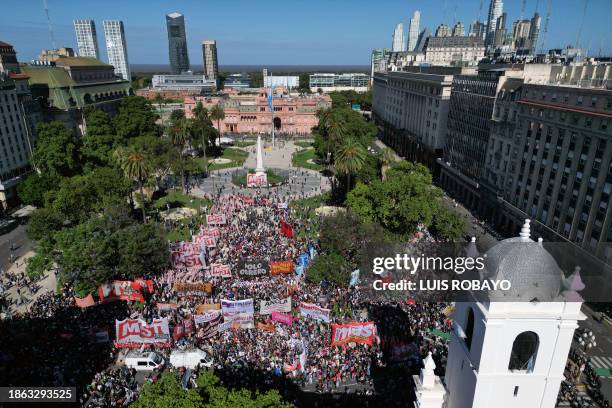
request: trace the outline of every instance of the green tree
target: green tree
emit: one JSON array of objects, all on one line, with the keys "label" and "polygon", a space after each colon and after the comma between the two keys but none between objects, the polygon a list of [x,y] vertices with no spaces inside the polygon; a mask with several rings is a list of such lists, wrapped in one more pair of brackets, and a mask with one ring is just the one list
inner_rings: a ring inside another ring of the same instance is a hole
[{"label": "green tree", "polygon": [[37,140],[36,145],[32,153],[32,162],[35,168],[42,174],[48,174],[54,177],[61,176],[71,176],[80,172],[80,152],[81,142],[79,138],[75,136],[73,132],[68,129],[59,120],[47,123],[40,123],[37,128]]},{"label": "green tree", "polygon": [[381,175],[383,182],[385,179],[385,174],[388,169],[395,161],[395,154],[390,148],[386,147],[379,152],[378,157],[381,169]]},{"label": "green tree", "polygon": [[350,190],[351,185],[350,180],[351,175],[355,174],[361,170],[365,162],[368,153],[361,143],[352,138],[347,138],[336,153],[335,165],[336,171],[340,174],[346,175],[347,179],[347,195]]},{"label": "green tree", "polygon": [[104,166],[110,164],[112,160],[112,152],[118,147],[126,144],[126,139],[120,137],[116,132],[109,115],[100,110],[91,108],[86,110],[85,115],[86,130],[83,139],[83,144],[81,151],[84,159],[92,166]]},{"label": "green tree", "polygon": [[225,119],[225,113],[223,108],[220,104],[216,104],[218,105],[213,106],[209,113],[209,116],[211,120],[216,120],[217,122],[217,129],[219,133],[219,146],[221,146],[221,135],[222,133],[220,125],[220,121],[224,119]]},{"label": "green tree", "polygon": [[33,172],[21,183],[17,186],[17,193],[20,199],[24,204],[28,204],[40,207],[44,206],[44,197],[46,193],[57,189],[59,184],[60,178],[49,173],[42,173],[40,174]]},{"label": "green tree", "polygon": [[153,102],[158,105],[158,110],[160,117],[162,127],[164,126],[164,122],[162,109],[165,104],[166,101],[164,97],[159,93],[157,93],[154,98]]},{"label": "green tree", "polygon": [[159,380],[155,383],[146,382],[136,402],[131,405],[135,408],[166,408],[170,407],[183,408],[199,408],[204,407],[204,402],[197,389],[187,390],[183,390],[176,374],[172,372],[164,372]]},{"label": "green tree", "polygon": [[188,167],[188,162],[184,156],[184,152],[188,143],[192,140],[192,129],[189,121],[185,118],[183,118],[178,120],[178,121],[171,131],[171,137],[173,145],[177,148],[178,156],[172,164],[173,168],[180,174],[182,190],[185,191],[185,173]]},{"label": "green tree", "polygon": [[206,151],[212,139],[213,144],[216,136],[216,132],[210,120],[208,111],[202,104],[200,101],[193,110],[194,117],[193,120],[193,128],[195,132],[199,133],[202,152],[205,165],[205,174],[208,175],[208,163]]},{"label": "green tree", "polygon": [[116,150],[115,153],[118,162],[126,177],[137,182],[139,189],[141,201],[141,206],[143,222],[146,222],[144,187],[144,183],[152,173],[151,165],[146,155],[138,151],[129,148]]},{"label": "green tree", "polygon": [[309,282],[317,284],[324,280],[335,284],[339,286],[347,286],[349,280],[351,269],[344,257],[337,253],[330,253],[320,255],[315,258],[307,271],[306,278]]},{"label": "green tree", "polygon": [[443,205],[439,205],[438,209],[434,215],[432,226],[432,233],[437,236],[437,237],[446,241],[456,241],[463,237],[465,226],[464,220],[457,212],[447,208]]},{"label": "green tree", "polygon": [[159,134],[159,128],[156,122],[159,117],[152,108],[150,103],[146,98],[138,96],[129,96],[122,99],[118,110],[118,114],[113,118],[113,123],[119,137],[127,139],[149,133],[154,134]]},{"label": "green tree", "polygon": [[171,112],[169,120],[170,120],[170,125],[173,126],[178,126],[180,122],[184,120],[185,118],[185,111],[182,109],[176,109]]}]

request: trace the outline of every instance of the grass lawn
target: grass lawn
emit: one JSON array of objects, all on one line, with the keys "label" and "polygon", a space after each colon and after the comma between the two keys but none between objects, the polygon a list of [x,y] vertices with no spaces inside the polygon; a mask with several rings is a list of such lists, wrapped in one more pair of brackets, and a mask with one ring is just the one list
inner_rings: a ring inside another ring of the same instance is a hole
[{"label": "grass lawn", "polygon": [[312,141],[297,141],[293,143],[296,144],[294,145],[304,148],[312,147],[313,143]]},{"label": "grass lawn", "polygon": [[198,210],[202,207],[208,207],[212,204],[210,200],[191,197],[185,194],[179,189],[170,189],[166,195],[156,200],[153,204],[154,207],[161,210],[166,210],[169,204],[170,208],[186,207]]},{"label": "grass lawn", "polygon": [[178,226],[171,230],[167,231],[166,235],[166,239],[171,242],[180,241],[191,241],[191,234],[192,230],[197,231],[197,227],[200,225],[205,224],[203,216],[195,216],[188,218],[178,221]]},{"label": "grass lawn", "polygon": [[[224,148],[223,153],[220,157],[226,159],[230,160],[230,162],[221,164],[215,163],[210,164],[209,171],[213,171],[228,168],[241,167],[248,156],[248,152],[239,149],[233,148]],[[203,157],[198,157],[193,159],[201,172],[205,172],[205,165]],[[209,162],[215,158],[208,157]]]},{"label": "grass lawn", "polygon": [[[295,215],[302,220],[307,222],[303,222],[303,227],[296,231],[296,236],[304,238],[316,238],[317,231],[319,230],[319,217],[315,214],[315,209],[328,203],[331,198],[331,194],[328,192],[323,194],[298,200],[291,201],[289,205]],[[307,226],[310,227],[308,231]]]},{"label": "grass lawn", "polygon": [[324,167],[316,163],[311,163],[307,160],[312,160],[316,157],[314,149],[306,149],[304,150],[300,150],[294,153],[292,157],[292,162],[293,166],[297,167],[301,167],[317,171],[321,171]]},{"label": "grass lawn", "polygon": [[254,140],[248,140],[244,141],[235,141],[233,144],[234,146],[239,147],[246,147],[251,146],[256,144],[256,141]]}]

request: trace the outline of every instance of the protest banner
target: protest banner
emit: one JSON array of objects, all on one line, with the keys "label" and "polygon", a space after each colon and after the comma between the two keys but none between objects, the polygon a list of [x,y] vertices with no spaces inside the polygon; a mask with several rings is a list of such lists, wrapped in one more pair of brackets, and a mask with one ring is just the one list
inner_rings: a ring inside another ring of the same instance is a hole
[{"label": "protest banner", "polygon": [[292,238],[293,236],[293,228],[290,224],[283,220],[281,220],[280,223],[281,234],[286,237],[288,238]]},{"label": "protest banner", "polygon": [[74,297],[75,303],[76,306],[83,309],[91,306],[95,305],[95,302],[93,297],[92,294],[88,294],[86,297],[82,298]]},{"label": "protest banner", "polygon": [[372,345],[376,330],[374,322],[353,322],[345,324],[332,324],[332,337],[331,344],[332,346],[343,345],[352,342]]},{"label": "protest banner", "polygon": [[218,332],[220,333],[230,329],[233,327],[233,323],[230,319],[230,321],[224,322],[219,324],[218,327]]},{"label": "protest banner", "polygon": [[175,326],[174,326],[173,330],[172,337],[175,342],[179,340],[184,336],[185,332],[184,327],[182,323],[180,323]]},{"label": "protest banner", "polygon": [[230,278],[232,277],[231,271],[229,265],[216,264],[212,264],[209,272],[209,276],[213,277],[217,277]]},{"label": "protest banner", "polygon": [[265,186],[268,184],[267,181],[267,175],[266,173],[260,174],[252,173],[248,173],[247,176],[247,187],[256,187]]},{"label": "protest banner", "polygon": [[216,247],[216,239],[214,236],[207,234],[204,234],[200,235],[196,235],[192,236],[192,242],[200,246],[203,250],[205,247],[208,248]]},{"label": "protest banner", "polygon": [[211,338],[219,332],[218,328],[221,323],[222,317],[220,310],[212,310],[201,315],[195,315],[194,319],[196,326],[196,337],[203,339]]},{"label": "protest banner", "polygon": [[287,313],[291,311],[291,305],[292,307],[291,298],[292,297],[288,297],[278,302],[267,301],[265,300],[260,301],[259,315],[263,315],[270,314],[274,311]]},{"label": "protest banner", "polygon": [[207,224],[210,226],[213,225],[222,225],[226,224],[226,218],[224,214],[208,214],[206,217]]},{"label": "protest banner", "polygon": [[266,275],[268,272],[268,262],[262,259],[255,259],[251,260],[245,259],[241,259],[239,263],[237,272],[238,276],[243,277],[256,277]]},{"label": "protest banner", "polygon": [[203,268],[205,265],[203,257],[200,252],[196,253],[181,251],[175,251],[171,253],[171,263],[174,268]]},{"label": "protest banner", "polygon": [[145,289],[146,287],[147,292],[151,294],[154,293],[154,284],[152,279],[136,278],[135,277],[134,282],[139,285],[140,285],[141,289]]},{"label": "protest banner", "polygon": [[218,310],[222,309],[220,303],[216,303],[214,304],[200,304],[196,305],[195,310],[196,310],[196,314],[203,314],[207,311],[212,310]]},{"label": "protest banner", "polygon": [[222,299],[221,302],[221,309],[224,317],[232,316],[238,314],[249,313],[252,315],[254,311],[253,299],[247,299],[243,300],[233,301]]},{"label": "protest banner", "polygon": [[194,315],[194,320],[196,325],[200,325],[220,318],[222,313],[218,310],[212,310],[202,314],[198,314]]},{"label": "protest banner", "polygon": [[118,347],[133,347],[133,345],[141,346],[143,344],[156,344],[168,343],[170,338],[170,334],[168,322],[166,318],[153,319],[152,324],[148,324],[143,320],[134,319],[116,320],[115,324],[116,328],[116,336],[115,345]]},{"label": "protest banner", "polygon": [[291,315],[274,311],[271,314],[271,320],[291,326],[293,323],[293,319]]},{"label": "protest banner", "polygon": [[258,328],[256,329],[272,332],[276,332],[276,329],[274,325],[272,324],[268,324],[260,322],[258,322],[256,327]]},{"label": "protest banner", "polygon": [[349,283],[349,287],[351,287],[357,285],[359,281],[360,274],[360,270],[358,268],[351,273],[351,277]]},{"label": "protest banner", "polygon": [[98,289],[98,294],[101,302],[106,303],[111,301],[120,300],[144,302],[144,298],[141,292],[141,285],[138,283],[130,281],[120,281],[116,280],[109,284],[103,284]]},{"label": "protest banner", "polygon": [[309,254],[307,253],[302,253],[298,258],[298,264],[301,265],[306,268],[309,265],[310,261]]},{"label": "protest banner", "polygon": [[174,310],[178,308],[178,304],[174,303],[157,303],[156,308],[157,306],[158,311],[167,311]]},{"label": "protest banner", "polygon": [[300,314],[305,317],[310,317],[322,321],[326,322],[330,322],[330,309],[325,309],[313,304],[302,302],[300,305]]},{"label": "protest banner", "polygon": [[293,261],[291,260],[286,260],[284,261],[270,262],[270,271],[272,275],[287,274],[293,272]]},{"label": "protest banner", "polygon": [[297,274],[295,275],[301,276],[304,272],[304,266],[302,265],[298,265],[294,267],[294,272]]},{"label": "protest banner", "polygon": [[173,291],[180,292],[184,294],[193,294],[197,295],[208,294],[212,293],[212,284],[203,282],[176,282],[173,286]]},{"label": "protest banner", "polygon": [[224,316],[225,321],[228,321],[232,323],[232,328],[237,329],[246,329],[255,327],[253,313],[241,313],[229,316]]}]

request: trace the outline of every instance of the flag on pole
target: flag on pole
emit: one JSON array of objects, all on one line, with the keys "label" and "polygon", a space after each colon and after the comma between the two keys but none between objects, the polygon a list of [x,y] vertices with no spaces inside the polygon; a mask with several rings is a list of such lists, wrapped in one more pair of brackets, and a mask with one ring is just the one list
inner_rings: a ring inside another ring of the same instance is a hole
[{"label": "flag on pole", "polygon": [[273,88],[271,87],[269,88],[268,99],[268,103],[270,111],[271,112],[273,112]]}]

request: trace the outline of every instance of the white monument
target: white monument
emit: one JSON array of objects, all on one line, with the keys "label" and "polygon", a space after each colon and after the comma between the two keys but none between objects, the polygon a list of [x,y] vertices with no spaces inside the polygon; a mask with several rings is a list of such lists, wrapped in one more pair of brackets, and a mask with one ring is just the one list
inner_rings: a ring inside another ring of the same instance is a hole
[{"label": "white monument", "polygon": [[470,291],[465,302],[456,302],[445,379],[446,389],[445,408],[555,408],[557,398],[573,336],[579,320],[584,320],[585,316],[581,312],[582,299],[577,292],[584,287],[577,271],[567,280],[553,258],[540,242],[532,241],[528,219],[517,237],[503,240],[486,252],[484,260],[484,279],[505,279],[511,281],[512,289],[502,294],[490,293],[486,297]]},{"label": "white monument", "polygon": [[266,174],[265,169],[263,165],[263,158],[262,151],[261,136],[258,135],[256,149],[256,167],[255,171],[258,176]]},{"label": "white monument", "polygon": [[414,404],[414,408],[440,408],[443,406],[445,393],[445,389],[439,378],[434,373],[435,363],[430,352],[424,361],[424,368],[421,369],[420,375],[413,375],[413,379],[415,383],[416,402]]}]

